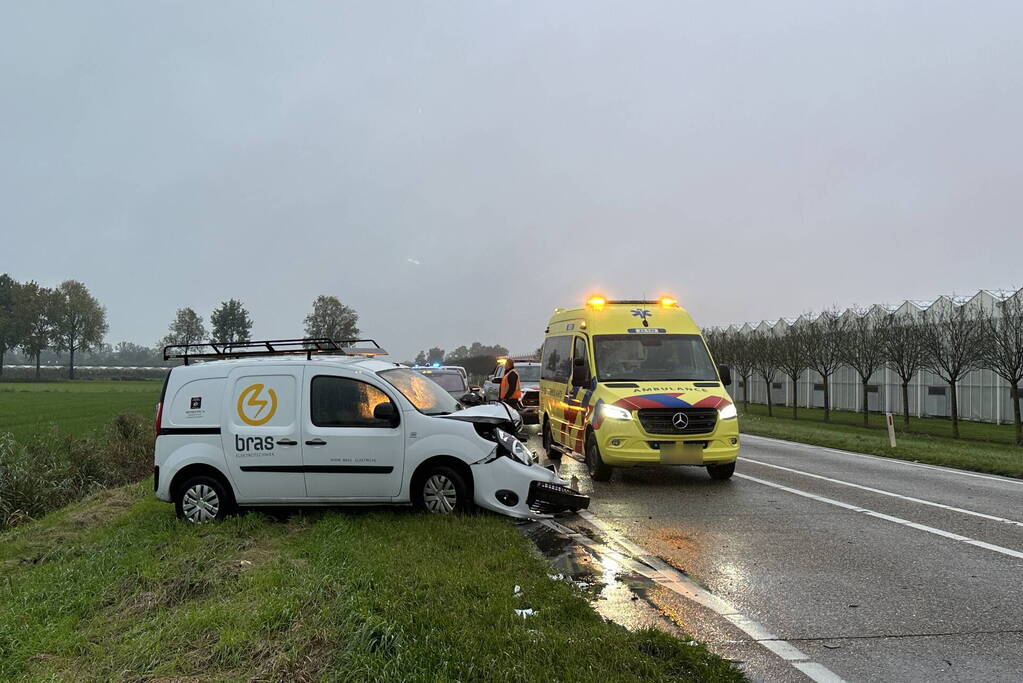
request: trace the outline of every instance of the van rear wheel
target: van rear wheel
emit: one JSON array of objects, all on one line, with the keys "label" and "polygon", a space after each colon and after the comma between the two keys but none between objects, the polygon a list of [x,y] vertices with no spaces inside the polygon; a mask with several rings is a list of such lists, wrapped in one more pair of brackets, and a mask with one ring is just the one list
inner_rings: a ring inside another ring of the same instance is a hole
[{"label": "van rear wheel", "polygon": [[600,454],[599,447],[592,432],[587,435],[585,447],[585,459],[590,477],[595,481],[605,482],[611,479],[612,473],[612,468],[605,464]]},{"label": "van rear wheel", "polygon": [[413,503],[416,508],[432,514],[450,514],[456,512],[467,512],[473,508],[469,486],[461,474],[450,467],[441,465],[432,468],[417,480],[417,484],[413,492]]},{"label": "van rear wheel", "polygon": [[230,493],[222,483],[214,477],[206,476],[196,476],[188,479],[179,487],[175,499],[175,507],[178,518],[194,524],[200,524],[224,519],[229,515],[233,507],[233,502]]}]

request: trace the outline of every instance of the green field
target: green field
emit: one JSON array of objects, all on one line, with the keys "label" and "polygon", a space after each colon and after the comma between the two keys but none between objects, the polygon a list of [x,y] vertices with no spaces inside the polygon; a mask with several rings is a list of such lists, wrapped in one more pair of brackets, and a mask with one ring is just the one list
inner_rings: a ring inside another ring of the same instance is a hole
[{"label": "green field", "polygon": [[[111,490],[0,535],[0,680],[204,680],[603,681],[742,681],[733,666],[697,645],[654,630],[629,631],[601,619],[573,583],[549,578],[551,567],[507,519],[489,515],[441,517],[393,511],[308,512],[281,519],[254,513],[198,528],[175,521],[172,506],[154,500],[147,482]],[[537,614],[525,620],[513,611],[528,606]]]},{"label": "green field", "polygon": [[27,439],[55,424],[63,433],[82,435],[107,423],[116,415],[122,413],[136,413],[152,418],[162,385],[161,380],[109,381],[76,380],[52,382],[0,382],[0,432],[11,432],[17,440]]},{"label": "green field", "polygon": [[799,420],[791,420],[791,408],[774,408],[774,417],[767,417],[766,406],[751,404],[748,409],[740,408],[739,424],[741,432],[851,451],[1008,476],[1023,477],[1023,448],[1013,445],[1013,427],[982,423],[960,422],[963,439],[955,440],[948,436],[950,425],[947,420],[911,419],[911,432],[903,431],[899,421],[897,431],[897,447],[891,449],[883,415],[870,415],[870,427],[862,427],[862,414],[843,411],[832,411],[832,423],[822,423],[823,410],[799,410]]}]

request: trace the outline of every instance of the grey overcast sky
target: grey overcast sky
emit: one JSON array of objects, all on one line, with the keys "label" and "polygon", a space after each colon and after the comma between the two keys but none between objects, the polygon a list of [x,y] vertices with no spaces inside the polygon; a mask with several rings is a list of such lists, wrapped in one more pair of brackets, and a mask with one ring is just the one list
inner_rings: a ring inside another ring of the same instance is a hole
[{"label": "grey overcast sky", "polygon": [[831,305],[870,304],[1023,284],[1023,83],[1023,2],[776,1],[768,2],[362,2],[5,2],[0,7],[0,271],[51,286],[66,278],[82,279],[109,311],[109,340],[154,344],[179,307],[190,306],[206,317],[223,298],[240,298],[254,315],[254,336],[296,336],[316,294],[334,294],[359,311],[362,329],[403,360],[431,344],[502,343],[517,352],[537,348],[552,308],[576,304],[593,289],[621,299],[674,292],[702,325],[793,315]]}]

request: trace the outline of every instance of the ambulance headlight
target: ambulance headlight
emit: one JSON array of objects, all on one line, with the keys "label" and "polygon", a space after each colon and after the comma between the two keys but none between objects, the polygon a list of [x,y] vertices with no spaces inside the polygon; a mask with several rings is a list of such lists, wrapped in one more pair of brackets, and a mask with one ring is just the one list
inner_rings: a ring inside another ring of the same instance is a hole
[{"label": "ambulance headlight", "polygon": [[730,404],[726,406],[719,411],[719,418],[723,420],[728,419],[737,418],[737,410],[735,404]]},{"label": "ambulance headlight", "polygon": [[621,407],[608,404],[601,404],[601,413],[604,418],[620,420],[631,420],[632,416],[631,412]]},{"label": "ambulance headlight", "polygon": [[533,464],[532,456],[523,443],[507,432],[498,428],[494,430],[494,434],[501,448],[514,459],[528,466]]}]

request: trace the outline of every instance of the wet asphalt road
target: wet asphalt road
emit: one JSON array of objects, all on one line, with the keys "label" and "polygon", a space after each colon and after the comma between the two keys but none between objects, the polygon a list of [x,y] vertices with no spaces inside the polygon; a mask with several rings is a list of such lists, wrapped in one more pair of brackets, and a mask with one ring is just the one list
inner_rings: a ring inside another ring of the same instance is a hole
[{"label": "wet asphalt road", "polygon": [[[565,457],[561,474],[578,476],[581,489],[592,497],[590,511],[619,533],[662,558],[847,681],[1023,681],[1023,481],[968,473],[746,436],[734,479],[715,483],[700,468],[639,468],[616,471],[610,483],[591,483],[582,464]],[[677,624],[724,655],[741,662],[754,680],[805,680],[801,674],[755,645],[721,618],[666,591],[647,596]]]}]

